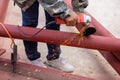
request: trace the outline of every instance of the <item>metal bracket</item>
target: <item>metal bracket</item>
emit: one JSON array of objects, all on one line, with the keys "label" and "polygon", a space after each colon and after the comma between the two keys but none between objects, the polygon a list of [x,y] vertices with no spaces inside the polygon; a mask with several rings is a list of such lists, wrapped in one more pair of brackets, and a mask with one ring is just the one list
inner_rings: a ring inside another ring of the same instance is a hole
[{"label": "metal bracket", "polygon": [[17,45],[14,45],[13,48],[13,52],[11,54],[11,60],[12,68],[13,72],[16,72],[16,68],[17,56]]}]

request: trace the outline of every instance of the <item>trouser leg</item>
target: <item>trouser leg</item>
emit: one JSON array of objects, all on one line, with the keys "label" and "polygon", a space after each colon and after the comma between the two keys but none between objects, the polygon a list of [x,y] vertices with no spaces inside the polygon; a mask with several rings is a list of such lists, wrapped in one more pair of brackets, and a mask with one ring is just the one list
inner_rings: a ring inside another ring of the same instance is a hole
[{"label": "trouser leg", "polygon": [[[37,0],[36,1],[30,8],[25,11],[22,11],[22,24],[23,26],[27,26],[36,28],[36,27],[38,24],[38,20],[39,8],[39,4]],[[37,51],[37,44],[38,46],[37,42],[23,40],[24,45],[26,54],[29,60],[34,60],[39,58],[40,57],[40,53]]]},{"label": "trouser leg", "polygon": [[[47,43],[48,53],[47,58],[48,60],[52,60],[56,59],[60,57],[61,49],[60,50],[60,45],[52,44]],[[46,27],[46,29],[56,30],[60,30],[60,25],[54,23]],[[47,24],[50,22],[55,20],[55,18],[50,16],[45,10],[46,21],[46,25]]]}]

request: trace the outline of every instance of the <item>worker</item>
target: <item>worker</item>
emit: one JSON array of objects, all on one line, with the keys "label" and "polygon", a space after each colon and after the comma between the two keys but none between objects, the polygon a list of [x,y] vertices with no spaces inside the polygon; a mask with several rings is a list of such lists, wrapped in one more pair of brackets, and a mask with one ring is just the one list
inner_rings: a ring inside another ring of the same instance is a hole
[{"label": "worker", "polygon": [[[41,4],[44,9],[45,13],[46,23],[46,25],[50,22],[53,21],[55,21],[55,17],[60,17],[60,18],[65,20],[66,21],[66,25],[69,26],[76,26],[79,22],[80,24],[80,22],[76,13],[68,7],[66,3],[65,4],[64,0],[14,0],[17,5],[21,8],[22,14],[22,24],[23,26],[27,26],[31,27],[36,28],[38,24],[39,12],[39,3]],[[51,44],[47,43],[48,53],[47,57],[46,55],[47,61],[45,63],[50,66],[60,70],[63,71],[68,72],[72,72],[74,71],[74,67],[71,64],[67,63],[67,61],[60,56],[61,52],[60,45],[55,44]],[[43,67],[47,67],[46,66],[43,62],[43,61],[39,59],[41,56],[39,51],[38,53],[37,46],[38,46],[37,42],[35,42],[23,40],[24,45],[25,47],[25,51],[28,58],[32,64]],[[58,24],[52,23],[54,24],[52,24],[48,26],[45,27],[47,28],[45,29],[60,30],[60,25]],[[80,5],[76,7],[78,8],[78,10],[80,10],[79,7],[84,5],[87,4],[88,3],[85,3],[88,0],[83,0],[77,5]],[[73,2],[74,3],[73,6],[75,4],[76,6],[76,2],[75,3]],[[84,2],[85,4],[81,4]],[[77,1],[81,1],[79,0],[77,0]],[[75,0],[72,0],[74,1],[75,1]],[[77,10],[75,7],[76,10],[75,11]]]}]

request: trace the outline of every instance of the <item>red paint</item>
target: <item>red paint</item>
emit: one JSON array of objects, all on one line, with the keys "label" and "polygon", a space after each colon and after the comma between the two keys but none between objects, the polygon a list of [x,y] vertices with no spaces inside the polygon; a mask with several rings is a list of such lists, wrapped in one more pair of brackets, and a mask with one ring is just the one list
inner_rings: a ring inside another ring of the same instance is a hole
[{"label": "red paint", "polygon": [[[92,35],[88,37],[84,38],[82,38],[81,39],[80,34],[76,33],[65,32],[52,30],[44,30],[39,33],[35,36],[31,38],[29,38],[22,36],[18,30],[18,27],[13,25],[5,25],[6,27],[14,38],[26,40],[33,41],[45,42],[49,43],[60,44],[70,46],[80,47],[92,49],[102,50],[116,52],[120,52],[120,48],[119,50],[120,44],[120,39],[110,38],[111,37],[98,36]],[[21,28],[21,29],[24,33],[28,35],[32,35],[38,31],[39,30],[38,28],[22,27]],[[0,25],[0,36],[4,37],[8,37],[8,36]]]},{"label": "red paint", "polygon": [[[98,50],[100,51],[100,52],[105,58],[113,67],[120,75],[120,53],[116,53],[105,51]],[[92,22],[91,26],[95,26],[95,27],[97,30],[96,34],[101,36],[112,37],[110,38],[115,38],[109,31],[105,29],[103,25],[102,25],[91,15],[87,12],[85,13],[88,14],[92,17]],[[71,8],[71,3],[70,5],[71,0],[65,0],[65,1]],[[112,43],[114,43],[113,41]],[[105,53],[106,55],[104,55]],[[108,40],[108,42],[109,42],[109,41]],[[105,41],[105,43],[106,43],[106,42]],[[103,47],[104,47],[104,46],[103,45]],[[114,47],[113,46],[113,48],[114,48]],[[107,53],[108,54],[106,54],[106,53]]]},{"label": "red paint", "polygon": [[[93,80],[95,79],[85,77],[80,75],[72,74],[69,73],[69,74],[65,72],[60,71],[55,69],[49,68],[39,67],[34,65],[28,64],[27,63],[17,62],[16,69],[16,73],[13,74],[17,74],[22,76],[25,76],[29,78],[30,78],[30,79],[31,80],[35,80],[34,79],[37,80]],[[6,59],[0,58],[0,69],[5,72],[6,70],[6,72],[10,72],[11,73],[12,70],[11,65],[11,64],[10,60]],[[15,78],[14,78],[15,76],[12,76],[9,74],[8,73],[5,78],[5,75],[1,74],[4,75],[0,78],[3,80],[10,80],[8,79],[15,80],[19,80],[17,79],[22,80],[28,80],[26,79],[21,79],[20,76],[18,76]],[[32,79],[29,77],[35,78],[33,79]]]},{"label": "red paint", "polygon": [[6,52],[6,50],[4,49],[0,49],[0,56]]},{"label": "red paint", "polygon": [[[47,42],[54,43],[54,41],[52,40],[57,40],[55,41],[57,45],[58,44],[62,44],[64,43],[62,42],[66,40],[68,46],[68,43],[71,47],[71,45],[84,47],[86,46],[87,47],[89,46],[89,48],[95,48],[92,46],[91,45],[93,45],[94,42],[93,41],[98,39],[96,38],[99,38],[101,42],[97,42],[96,40],[97,46],[96,45],[95,49],[99,48],[97,49],[102,49],[101,48],[105,50],[109,50],[107,51],[102,51],[100,50],[101,54],[103,54],[103,55],[118,73],[120,73],[120,67],[119,69],[120,63],[114,56],[114,55],[117,56],[119,58],[120,55],[119,54],[117,55],[118,54],[115,55],[115,53],[111,53],[110,51],[114,52],[115,50],[116,52],[116,49],[112,49],[111,51],[110,47],[104,48],[106,47],[102,45],[104,45],[108,46],[109,44],[109,46],[113,46],[112,41],[113,42],[114,40],[116,44],[114,46],[116,46],[117,50],[119,46],[118,43],[119,45],[119,39],[115,39],[115,37],[109,32],[97,21],[92,16],[92,23],[91,25],[96,27],[97,31],[97,35],[101,35],[101,37],[95,36],[87,37],[89,38],[83,39],[85,40],[80,42],[82,43],[79,43],[79,39],[80,39],[78,35],[79,34],[72,33],[60,32],[60,33],[55,31],[55,32],[53,31],[45,30],[41,32],[41,33],[32,39],[36,41],[39,41],[39,38],[41,38],[40,41],[43,42]],[[7,8],[9,0],[0,0],[0,22],[4,22],[5,16],[5,15]],[[7,28],[13,31],[11,32],[13,37],[21,39],[30,40],[33,40],[28,38],[26,38],[20,35],[21,34],[15,34],[18,33],[17,28],[14,26],[9,27],[7,24]],[[1,32],[0,35],[4,37],[6,36],[7,38],[7,36],[3,29],[0,27]],[[34,33],[34,32],[38,30],[36,29],[30,29],[31,30],[33,30],[33,32],[27,33],[30,35]],[[53,32],[58,36],[53,37],[52,38],[52,39],[50,39],[52,34],[52,36],[53,36],[52,32]],[[68,5],[72,6],[71,5],[70,2],[72,1],[70,0],[65,0],[68,1]],[[102,41],[102,39],[107,41],[107,45],[106,42],[105,45]],[[60,38],[61,34],[63,37],[63,41]],[[46,35],[42,33],[51,33],[48,35]],[[26,28],[27,32],[28,31],[30,30],[28,29],[30,28]],[[12,27],[14,27],[15,29],[11,28]],[[108,36],[106,37],[102,37],[103,36]],[[117,51],[120,53],[118,49]],[[107,37],[112,37],[110,38]],[[71,41],[68,40],[73,40]],[[102,43],[101,45],[99,44]],[[76,43],[77,41],[77,45]],[[90,44],[90,46],[88,45]]]},{"label": "red paint", "polygon": [[7,10],[9,2],[9,0],[0,0],[0,22],[4,22]]},{"label": "red paint", "polygon": [[[0,22],[2,22],[3,23],[5,19],[6,14],[8,6],[9,0],[0,0]],[[5,53],[6,50],[4,49],[0,49],[0,56]]]},{"label": "red paint", "polygon": [[[120,75],[120,66],[119,68],[120,64],[120,52],[114,53],[116,52],[114,52],[100,51],[100,52],[105,58],[112,66]],[[109,31],[105,29],[103,25],[102,25],[92,16],[87,12],[85,13],[89,14],[92,18],[92,24],[91,25],[93,26],[97,29],[96,34],[102,36],[110,37],[111,38],[116,39]],[[113,41],[112,43],[114,43]],[[114,48],[114,47],[113,46],[113,48]]]}]

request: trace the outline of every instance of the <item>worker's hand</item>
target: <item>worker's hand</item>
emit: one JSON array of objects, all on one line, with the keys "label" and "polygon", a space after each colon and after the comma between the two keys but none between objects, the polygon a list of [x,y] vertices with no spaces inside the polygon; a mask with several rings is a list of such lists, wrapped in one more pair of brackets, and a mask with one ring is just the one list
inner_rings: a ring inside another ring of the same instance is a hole
[{"label": "worker's hand", "polygon": [[73,11],[71,9],[70,13],[70,17],[69,17],[65,19],[67,27],[68,26],[76,26],[79,22],[80,24],[79,18],[78,20],[78,15]]}]

